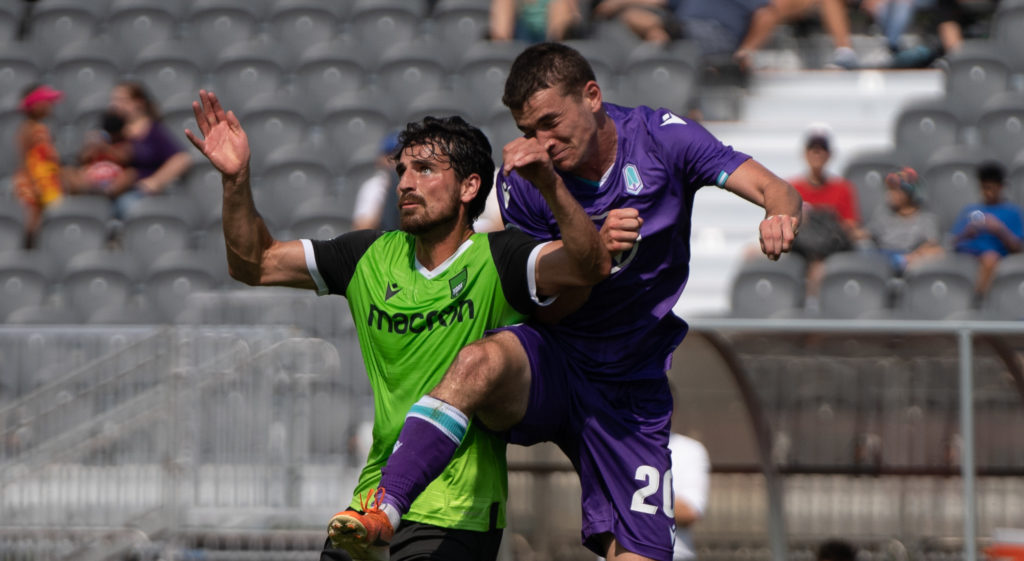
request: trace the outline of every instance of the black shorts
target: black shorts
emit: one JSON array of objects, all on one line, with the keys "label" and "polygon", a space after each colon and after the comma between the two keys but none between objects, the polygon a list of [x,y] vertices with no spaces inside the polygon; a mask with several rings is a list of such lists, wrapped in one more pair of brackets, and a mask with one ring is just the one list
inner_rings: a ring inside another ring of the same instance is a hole
[{"label": "black shorts", "polygon": [[[502,528],[483,532],[465,530],[451,529],[410,521],[402,521],[392,541],[390,552],[390,561],[496,561],[503,532]],[[319,561],[351,561],[350,556],[342,550],[334,549],[327,539]]]}]

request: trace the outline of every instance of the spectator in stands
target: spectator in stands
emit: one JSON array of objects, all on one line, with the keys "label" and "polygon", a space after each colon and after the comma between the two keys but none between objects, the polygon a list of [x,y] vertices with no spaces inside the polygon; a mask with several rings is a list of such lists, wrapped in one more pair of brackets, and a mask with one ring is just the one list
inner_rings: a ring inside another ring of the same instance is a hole
[{"label": "spectator in stands", "polygon": [[174,136],[162,123],[156,105],[141,83],[133,82],[123,82],[114,87],[111,96],[111,110],[125,120],[124,133],[131,147],[128,165],[136,175],[136,182],[109,192],[114,201],[116,215],[122,219],[133,203],[146,196],[156,195],[161,193],[186,172],[191,164],[191,158]]},{"label": "spectator in stands", "polygon": [[61,199],[63,194],[60,159],[45,119],[51,115],[53,104],[61,99],[62,93],[46,85],[33,85],[24,91],[19,107],[26,119],[18,126],[14,140],[21,162],[20,167],[14,177],[14,191],[23,206],[25,214],[23,243],[26,248],[31,248],[45,208]]},{"label": "spectator in stands", "polygon": [[679,433],[671,433],[669,442],[672,464],[672,486],[674,494],[674,512],[676,527],[676,536],[672,561],[689,561],[697,558],[690,527],[702,517],[707,507],[709,488],[710,464],[707,449],[697,440]]},{"label": "spectator in stands", "polygon": [[960,0],[935,0],[927,18],[935,28],[935,37],[926,37],[924,41],[907,47],[900,41],[903,35],[914,21],[916,8],[919,3],[914,0],[868,0],[862,3],[862,9],[870,14],[882,28],[892,55],[890,66],[894,68],[919,68],[928,66],[940,56],[958,51],[963,45],[963,27],[967,21],[967,15],[960,5]]},{"label": "spectator in stands", "polygon": [[577,36],[582,20],[579,4],[580,0],[492,0],[491,4],[489,36],[491,40],[502,41],[520,40],[532,43],[547,41],[559,41]]},{"label": "spectator in stands", "polygon": [[[722,0],[714,2],[708,2],[701,0],[680,0],[676,12],[682,26],[682,32],[685,37],[695,40],[700,46],[705,57],[725,56],[732,57],[743,42],[750,28],[750,24],[756,12],[763,9],[770,9],[771,0]],[[749,66],[749,56],[735,57],[745,68]]]},{"label": "spectator in stands", "polygon": [[908,167],[898,172],[889,174],[885,179],[887,205],[877,210],[868,223],[866,228],[876,248],[890,258],[894,271],[902,273],[908,264],[925,258],[942,254],[941,235],[937,215],[922,209],[922,197],[919,184],[919,176],[914,169]]},{"label": "spectator in stands", "polygon": [[394,131],[381,141],[379,153],[375,163],[377,168],[373,175],[365,180],[360,186],[357,193],[354,207],[352,228],[355,230],[370,229],[392,230],[398,227],[397,193],[396,189],[397,177],[394,171],[394,153],[398,145],[398,134]]},{"label": "spectator in stands", "polygon": [[132,168],[126,168],[131,156],[131,146],[124,133],[125,120],[118,114],[109,109],[101,115],[98,129],[89,131],[85,134],[84,145],[79,156],[79,167],[68,174],[68,190],[77,193],[98,193],[108,195],[113,192],[121,192],[134,185],[138,173]]},{"label": "spectator in stands", "polygon": [[844,540],[836,539],[831,539],[821,543],[816,553],[816,561],[855,561],[857,553],[853,545]]},{"label": "spectator in stands", "polygon": [[768,41],[779,24],[803,19],[815,11],[819,12],[825,29],[832,38],[835,48],[828,66],[836,68],[853,69],[859,65],[857,54],[852,48],[848,13],[843,0],[775,0],[765,3],[755,0],[721,0],[714,2],[705,2],[698,0],[683,0],[684,20],[688,11],[690,18],[694,17],[693,9],[710,15],[727,13],[736,14],[746,11],[751,14],[744,37],[732,55],[742,67],[749,68],[751,64],[751,56]]},{"label": "spectator in stands", "polygon": [[992,162],[980,165],[977,174],[980,185],[981,202],[968,205],[962,209],[952,228],[953,240],[955,251],[976,256],[980,262],[976,288],[976,292],[979,298],[987,293],[996,267],[999,261],[1008,254],[1021,252],[1024,246],[1024,221],[1020,207],[1003,199],[1004,171],[1000,164]]},{"label": "spectator in stands", "polygon": [[595,20],[619,20],[643,40],[663,45],[680,36],[681,32],[679,21],[675,13],[677,6],[678,0],[593,0],[591,16]]},{"label": "spectator in stands", "polygon": [[808,174],[789,180],[804,200],[804,219],[800,235],[795,241],[793,250],[808,260],[808,296],[816,298],[823,270],[822,261],[831,254],[852,249],[854,242],[869,237],[861,227],[857,199],[854,186],[843,177],[829,174],[825,168],[831,156],[831,135],[824,125],[814,125],[808,131],[805,142],[805,156],[808,167]]}]

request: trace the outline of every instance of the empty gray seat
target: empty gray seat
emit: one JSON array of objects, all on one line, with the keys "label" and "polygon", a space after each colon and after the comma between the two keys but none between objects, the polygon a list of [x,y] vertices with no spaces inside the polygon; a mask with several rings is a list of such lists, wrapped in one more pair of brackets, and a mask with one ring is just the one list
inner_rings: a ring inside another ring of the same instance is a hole
[{"label": "empty gray seat", "polygon": [[283,57],[274,44],[263,40],[254,40],[242,42],[228,46],[218,58],[214,70],[215,91],[226,108],[240,108],[253,96],[259,94],[275,94],[284,85],[285,75]]},{"label": "empty gray seat", "polygon": [[132,71],[136,78],[146,85],[164,109],[168,100],[178,95],[186,95],[197,98],[199,90],[203,83],[204,62],[210,58],[198,55],[191,42],[169,40],[160,42],[152,42],[140,50],[135,58]]},{"label": "empty gray seat", "polygon": [[62,292],[66,306],[74,311],[80,321],[84,321],[100,308],[126,305],[134,292],[136,269],[130,256],[123,253],[101,249],[80,253],[72,258],[65,269],[61,282]]},{"label": "empty gray seat", "polygon": [[438,55],[440,47],[435,41],[417,40],[394,45],[382,55],[376,70],[378,86],[391,97],[396,107],[404,107],[417,96],[426,92],[442,90],[447,86],[449,72],[442,57]]},{"label": "empty gray seat", "polygon": [[852,318],[876,316],[890,306],[889,282],[892,277],[892,272],[888,259],[880,253],[852,251],[837,253],[829,256],[823,263],[824,269],[819,296],[821,316],[825,317],[838,318]]},{"label": "empty gray seat", "polygon": [[265,168],[268,156],[275,150],[281,147],[300,143],[307,135],[307,121],[300,108],[303,102],[297,97],[271,93],[256,95],[240,109],[236,111],[249,139],[254,170],[259,173]]},{"label": "empty gray seat", "polygon": [[186,249],[191,245],[192,231],[200,222],[196,217],[197,212],[191,200],[185,196],[163,195],[143,198],[136,202],[130,209],[124,220],[121,233],[122,244],[125,252],[141,270],[145,270],[162,255],[171,251]]},{"label": "empty gray seat", "polygon": [[257,7],[253,3],[242,0],[195,0],[191,5],[185,20],[187,32],[186,39],[193,42],[208,56],[215,56],[233,44],[246,41],[253,37],[259,29],[261,15]]},{"label": "empty gray seat", "polygon": [[340,20],[338,14],[331,6],[337,2],[324,2],[317,0],[279,0],[272,5],[268,17],[269,30],[276,41],[287,53],[292,64],[309,48],[316,44],[329,41],[336,36]]},{"label": "empty gray seat", "polygon": [[425,4],[419,1],[395,0],[357,0],[349,18],[349,28],[358,42],[362,46],[361,53],[366,54],[368,66],[374,67],[379,56],[391,46],[411,40],[418,35],[419,23],[426,14]]},{"label": "empty gray seat", "polygon": [[3,46],[0,50],[0,77],[4,84],[4,90],[0,95],[0,101],[5,106],[16,107],[22,93],[26,87],[40,82],[43,74],[38,55],[27,44],[16,42],[4,42],[0,40]]},{"label": "empty gray seat", "polygon": [[475,116],[468,110],[472,107],[471,98],[476,96],[476,92],[469,92],[462,90],[436,90],[423,93],[410,100],[403,113],[402,122],[409,122],[418,121],[427,116],[439,117],[438,118],[458,115],[469,122],[475,122]]},{"label": "empty gray seat", "polygon": [[187,250],[169,252],[158,258],[145,274],[143,281],[143,289],[147,305],[152,307],[162,322],[174,322],[179,314],[184,310],[188,295],[194,292],[214,289],[218,285],[209,256],[203,252]]},{"label": "empty gray seat", "polygon": [[776,262],[761,258],[753,258],[744,261],[732,282],[731,293],[731,315],[738,317],[754,317],[765,318],[790,313],[803,308],[805,289],[806,262],[796,255],[786,255]]},{"label": "empty gray seat", "polygon": [[443,41],[445,52],[450,56],[456,56],[465,50],[467,45],[471,45],[478,41],[483,41],[489,32],[490,12],[490,5],[476,0],[438,0],[431,13],[432,34]]},{"label": "empty gray seat", "polygon": [[6,319],[6,323],[13,324],[40,325],[74,325],[80,323],[79,319],[73,310],[61,306],[55,303],[32,305],[20,307],[9,314]]},{"label": "empty gray seat", "polygon": [[44,2],[39,2],[33,7],[30,25],[31,41],[38,53],[45,57],[56,53],[67,45],[88,39],[95,35],[97,26],[101,17],[97,3],[74,0],[48,0]]},{"label": "empty gray seat", "polygon": [[45,253],[38,251],[25,251],[18,249],[14,250],[0,251],[0,321],[4,320],[12,311],[25,306],[34,306],[43,304],[49,294],[54,267],[51,259]]},{"label": "empty gray seat", "polygon": [[695,96],[697,71],[690,61],[670,53],[656,49],[637,49],[628,57],[619,79],[620,83],[619,92],[623,104],[630,106],[646,105],[656,108],[662,107],[683,115],[688,111]]},{"label": "empty gray seat", "polygon": [[101,96],[108,96],[121,77],[121,54],[113,43],[99,38],[68,45],[56,55],[51,73],[53,85],[64,93],[64,99],[56,105],[55,114],[60,121],[70,122],[81,109],[80,105],[84,100]]},{"label": "empty gray seat", "polygon": [[995,96],[1008,90],[1009,85],[1010,69],[1003,57],[988,40],[966,42],[960,50],[946,57],[947,66],[946,73],[946,95],[963,123],[972,123],[977,118],[983,105]]},{"label": "empty gray seat", "polygon": [[327,103],[321,123],[333,156],[330,162],[331,169],[337,172],[343,172],[352,156],[361,146],[369,145],[378,146],[380,142],[392,128],[391,120],[394,113],[389,101],[376,90],[361,90],[357,92],[346,92],[334,97]]},{"label": "empty gray seat", "polygon": [[977,123],[977,128],[981,141],[987,152],[1007,166],[1011,165],[1017,156],[1024,153],[1024,92],[1012,92],[994,96],[981,110]]},{"label": "empty gray seat", "polygon": [[296,208],[306,200],[328,196],[331,192],[334,182],[334,174],[326,167],[326,163],[321,159],[292,153],[291,147],[285,147],[284,151],[273,153],[265,170],[254,183],[253,194],[258,209],[266,221],[274,227],[283,228],[290,224]]},{"label": "empty gray seat", "polygon": [[977,261],[973,256],[958,254],[950,254],[945,256],[910,264],[904,273],[905,284],[900,305],[901,311],[910,317],[925,319],[942,319],[971,310],[977,274]]},{"label": "empty gray seat", "polygon": [[129,53],[136,53],[152,43],[171,39],[176,35],[178,20],[181,15],[176,9],[175,3],[158,0],[114,0],[111,4],[105,21],[107,33],[116,39],[119,45]]},{"label": "empty gray seat", "polygon": [[1014,162],[1009,169],[1006,178],[1006,185],[1004,194],[1007,199],[1024,208],[1024,151],[1023,151]]},{"label": "empty gray seat", "polygon": [[920,170],[931,155],[941,148],[956,144],[959,137],[960,121],[944,99],[910,102],[902,108],[895,121],[894,138],[897,153],[905,163]]},{"label": "empty gray seat", "polygon": [[[100,218],[95,208],[100,205],[83,204],[86,198],[82,196],[72,196],[63,198],[60,203],[52,205],[44,211],[42,222],[37,237],[37,248],[51,257],[61,271],[73,256],[81,252],[103,247],[108,237],[107,218]],[[109,213],[109,201],[104,199],[98,202],[105,202]]]},{"label": "empty gray seat", "polygon": [[220,172],[207,162],[202,162],[192,166],[183,178],[183,189],[186,195],[197,209],[200,228],[206,225],[220,217],[223,198],[222,177]]},{"label": "empty gray seat", "polygon": [[12,250],[21,248],[23,244],[24,229],[23,222],[22,209],[12,202],[0,206],[0,251]]},{"label": "empty gray seat", "polygon": [[325,103],[333,97],[344,92],[358,91],[366,84],[369,73],[365,65],[365,60],[353,52],[352,39],[338,39],[314,44],[301,54],[294,70],[296,92],[308,101],[303,107],[308,119],[315,119],[319,117]]},{"label": "empty gray seat", "polygon": [[1024,72],[1024,35],[1019,31],[1024,28],[1024,3],[1003,0],[998,7],[992,19],[992,36],[999,51],[1008,57],[1008,61],[1015,72]]},{"label": "empty gray seat", "polygon": [[349,214],[342,209],[343,203],[332,197],[316,198],[304,201],[298,206],[293,214],[289,229],[293,237],[299,239],[331,239],[351,230],[351,219]]},{"label": "empty gray seat", "polygon": [[485,117],[497,100],[499,104],[504,91],[505,84],[511,65],[517,54],[525,48],[527,44],[520,42],[502,42],[480,41],[470,46],[462,56],[453,76],[456,87],[472,92],[472,112]]}]

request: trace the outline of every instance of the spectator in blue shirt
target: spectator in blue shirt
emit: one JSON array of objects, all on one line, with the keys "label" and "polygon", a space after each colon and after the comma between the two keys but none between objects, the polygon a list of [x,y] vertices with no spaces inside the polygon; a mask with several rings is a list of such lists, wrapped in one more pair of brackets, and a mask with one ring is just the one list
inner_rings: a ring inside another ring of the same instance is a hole
[{"label": "spectator in blue shirt", "polygon": [[955,251],[975,255],[979,261],[979,271],[976,289],[979,297],[987,292],[995,269],[999,261],[1008,254],[1020,252],[1024,246],[1024,225],[1021,208],[1010,202],[1003,200],[1004,172],[1002,166],[996,163],[987,163],[979,166],[978,173],[982,202],[968,205],[962,209],[954,224],[952,231]]}]

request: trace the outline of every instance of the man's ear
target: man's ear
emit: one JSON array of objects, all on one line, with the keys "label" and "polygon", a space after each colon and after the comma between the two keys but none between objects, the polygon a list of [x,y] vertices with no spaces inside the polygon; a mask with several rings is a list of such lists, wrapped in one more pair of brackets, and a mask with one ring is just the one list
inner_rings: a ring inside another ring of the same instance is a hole
[{"label": "man's ear", "polygon": [[583,98],[593,112],[599,111],[602,107],[603,95],[599,85],[598,85],[596,81],[591,80],[586,83],[583,88]]},{"label": "man's ear", "polygon": [[463,180],[460,186],[460,200],[464,203],[470,203],[477,195],[481,186],[481,177],[477,174],[472,174]]}]

